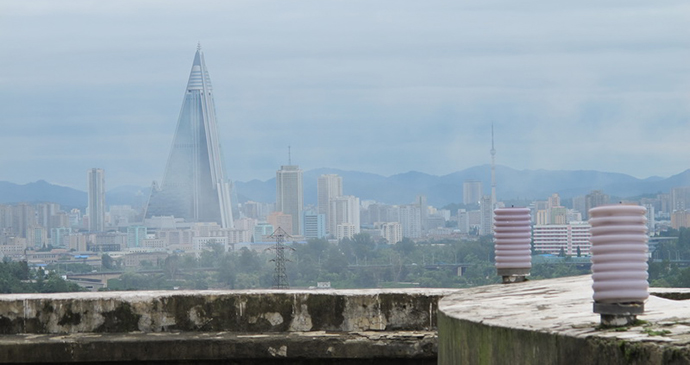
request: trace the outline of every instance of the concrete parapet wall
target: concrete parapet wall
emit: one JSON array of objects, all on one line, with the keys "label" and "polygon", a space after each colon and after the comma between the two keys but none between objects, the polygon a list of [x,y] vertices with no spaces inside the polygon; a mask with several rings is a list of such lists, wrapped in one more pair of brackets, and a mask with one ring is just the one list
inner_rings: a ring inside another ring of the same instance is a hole
[{"label": "concrete parapet wall", "polygon": [[196,363],[226,362],[230,359],[232,364],[260,364],[325,363],[351,364],[363,362],[432,364],[436,362],[437,346],[436,328],[438,300],[454,291],[446,289],[373,290],[160,291],[124,292],[71,293],[45,295],[21,294],[0,296],[0,363],[127,363],[131,362]]},{"label": "concrete parapet wall", "polygon": [[[440,301],[438,325],[439,345],[438,365],[477,364],[578,364],[690,364],[690,305],[682,302],[651,296],[647,302],[645,314],[637,317],[640,321],[633,326],[608,329],[599,327],[599,315],[592,312],[592,299],[591,280],[589,276],[584,276],[464,289]],[[653,295],[656,291],[667,297],[687,297],[688,289],[661,290],[649,289]]]},{"label": "concrete parapet wall", "polygon": [[185,331],[275,332],[312,331],[364,331],[431,330],[436,328],[437,300],[451,291],[442,289],[408,289],[398,290],[256,291],[163,291],[72,293],[44,295],[0,295],[0,334],[19,334],[23,333],[46,334],[146,332]]}]

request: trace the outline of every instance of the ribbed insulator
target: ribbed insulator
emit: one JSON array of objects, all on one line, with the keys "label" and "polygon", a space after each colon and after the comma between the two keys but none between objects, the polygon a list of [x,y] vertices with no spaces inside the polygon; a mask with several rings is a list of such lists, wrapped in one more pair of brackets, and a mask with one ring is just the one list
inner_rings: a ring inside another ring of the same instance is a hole
[{"label": "ribbed insulator", "polygon": [[600,303],[639,303],[648,298],[647,243],[646,209],[642,206],[626,205],[610,205],[593,208],[589,210],[591,230],[591,254],[594,301]]},{"label": "ribbed insulator", "polygon": [[504,269],[531,269],[531,217],[529,208],[512,208],[499,208],[494,211],[494,234],[495,256],[496,268],[500,271]]}]

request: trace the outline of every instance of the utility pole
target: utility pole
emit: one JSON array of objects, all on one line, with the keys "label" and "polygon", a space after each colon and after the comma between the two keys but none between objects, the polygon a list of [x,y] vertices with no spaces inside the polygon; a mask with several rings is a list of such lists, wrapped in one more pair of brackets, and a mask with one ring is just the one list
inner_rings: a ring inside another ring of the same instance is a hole
[{"label": "utility pole", "polygon": [[273,278],[273,289],[289,289],[289,282],[286,270],[285,263],[290,260],[285,258],[285,250],[288,249],[294,251],[294,248],[284,245],[285,239],[286,237],[290,237],[282,228],[278,227],[269,237],[275,239],[276,243],[273,247],[268,248],[268,250],[274,250],[276,254],[275,258],[269,261],[275,262],[275,266]]}]

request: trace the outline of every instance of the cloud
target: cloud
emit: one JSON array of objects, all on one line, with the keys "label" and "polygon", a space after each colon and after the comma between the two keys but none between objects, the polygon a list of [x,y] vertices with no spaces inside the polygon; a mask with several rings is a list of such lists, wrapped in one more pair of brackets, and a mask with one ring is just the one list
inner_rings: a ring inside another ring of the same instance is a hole
[{"label": "cloud", "polygon": [[106,168],[110,186],[147,183],[162,176],[197,40],[202,42],[214,88],[222,142],[230,177],[241,180],[270,178],[286,159],[288,145],[293,146],[293,161],[307,169],[325,166],[390,174],[412,170],[442,174],[489,162],[490,124],[496,124],[497,162],[516,168],[596,169],[629,173],[639,177],[673,174],[688,168],[684,148],[690,120],[690,30],[687,26],[690,7],[685,1],[633,1],[556,3],[543,0],[520,2],[486,1],[469,4],[452,1],[313,1],[284,2],[274,1],[71,1],[56,3],[52,1],[4,2],[0,11],[0,40],[5,51],[0,56],[0,68],[12,71],[0,75],[0,103],[3,132],[0,136],[0,180],[27,182],[43,178],[84,188],[84,169],[97,166]]}]

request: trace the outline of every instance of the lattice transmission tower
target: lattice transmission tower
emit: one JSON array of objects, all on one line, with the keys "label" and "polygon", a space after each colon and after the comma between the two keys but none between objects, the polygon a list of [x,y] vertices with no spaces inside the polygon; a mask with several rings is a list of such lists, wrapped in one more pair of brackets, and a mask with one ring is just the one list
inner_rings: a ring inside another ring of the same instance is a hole
[{"label": "lattice transmission tower", "polygon": [[291,260],[285,259],[285,250],[288,249],[294,251],[294,248],[284,245],[285,239],[290,237],[282,228],[278,227],[271,235],[271,238],[275,239],[276,243],[274,246],[269,248],[268,250],[274,250],[276,255],[275,258],[269,261],[275,262],[275,266],[273,278],[273,289],[289,289],[289,283],[285,263]]}]

